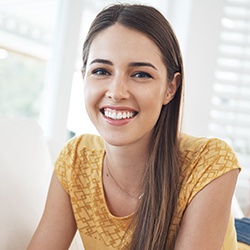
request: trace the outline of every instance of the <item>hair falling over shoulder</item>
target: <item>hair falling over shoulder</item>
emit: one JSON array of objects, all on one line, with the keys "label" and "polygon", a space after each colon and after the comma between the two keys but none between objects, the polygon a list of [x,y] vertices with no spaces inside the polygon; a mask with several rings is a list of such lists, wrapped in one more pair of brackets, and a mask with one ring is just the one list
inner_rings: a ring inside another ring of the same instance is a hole
[{"label": "hair falling over shoulder", "polygon": [[182,95],[183,67],[182,58],[178,42],[174,33],[169,23],[162,14],[153,7],[142,5],[115,4],[105,9],[98,14],[91,26],[83,47],[83,75],[84,73],[90,46],[93,40],[98,33],[116,23],[123,25],[129,28],[134,29],[147,35],[159,48],[162,54],[162,57],[167,69],[168,77],[168,81],[172,80],[176,72],[180,73],[178,89],[174,97],[170,103],[162,107],[160,116],[155,126],[150,145],[149,152],[149,157],[143,185],[144,191],[144,195],[134,216],[130,229],[133,229],[132,239],[127,249],[134,250],[159,250],[172,249],[175,241],[169,242],[170,227],[176,210],[179,191],[179,162],[178,164],[179,148],[178,144],[179,138],[179,120]]}]

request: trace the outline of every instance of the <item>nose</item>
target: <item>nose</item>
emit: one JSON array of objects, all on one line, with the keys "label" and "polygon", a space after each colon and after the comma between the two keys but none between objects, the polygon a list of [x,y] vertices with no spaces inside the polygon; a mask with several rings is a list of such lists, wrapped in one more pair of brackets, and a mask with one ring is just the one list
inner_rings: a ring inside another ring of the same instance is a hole
[{"label": "nose", "polygon": [[110,82],[109,87],[106,93],[106,96],[116,102],[124,99],[128,99],[130,95],[129,93],[127,84],[125,80],[120,77],[116,77]]}]

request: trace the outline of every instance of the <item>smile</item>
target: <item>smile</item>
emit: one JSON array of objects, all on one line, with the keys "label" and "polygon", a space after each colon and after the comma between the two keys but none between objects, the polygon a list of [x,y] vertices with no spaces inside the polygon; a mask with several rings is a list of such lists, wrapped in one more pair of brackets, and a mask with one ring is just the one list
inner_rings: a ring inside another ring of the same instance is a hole
[{"label": "smile", "polygon": [[138,113],[139,112],[132,111],[128,111],[116,110],[108,108],[104,108],[100,110],[103,115],[108,118],[115,120],[129,119],[135,117]]}]

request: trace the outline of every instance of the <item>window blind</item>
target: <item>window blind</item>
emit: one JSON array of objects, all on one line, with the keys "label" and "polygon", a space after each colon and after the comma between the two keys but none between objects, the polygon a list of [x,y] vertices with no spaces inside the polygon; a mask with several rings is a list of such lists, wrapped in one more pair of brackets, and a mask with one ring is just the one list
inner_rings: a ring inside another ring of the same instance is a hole
[{"label": "window blind", "polygon": [[218,46],[218,53],[215,71],[213,90],[213,94],[211,104],[211,109],[209,129],[211,135],[224,139],[233,147],[235,151],[250,162],[250,0],[225,0],[221,22],[221,28]]}]

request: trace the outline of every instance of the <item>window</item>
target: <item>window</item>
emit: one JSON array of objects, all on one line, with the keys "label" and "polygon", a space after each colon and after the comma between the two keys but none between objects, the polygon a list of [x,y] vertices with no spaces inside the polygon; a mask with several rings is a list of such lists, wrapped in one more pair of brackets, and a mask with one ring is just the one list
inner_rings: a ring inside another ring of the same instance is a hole
[{"label": "window", "polygon": [[[215,81],[213,89],[211,116],[209,127],[210,133],[214,136],[220,137],[228,142],[238,154],[241,163],[243,167],[243,174],[240,175],[238,186],[239,186],[239,197],[241,186],[249,187],[250,177],[250,17],[250,0],[226,0],[224,5],[218,49],[218,53],[215,74]],[[249,193],[247,197],[243,197],[241,203],[245,204],[249,201]]]},{"label": "window", "polygon": [[41,94],[42,92],[47,61],[49,56],[50,44],[51,43],[57,8],[57,1],[53,0],[42,1],[36,0],[33,1],[10,0],[6,1],[1,1],[0,6],[0,101],[0,113],[2,114],[27,116],[37,119],[39,115],[40,109]]},{"label": "window", "polygon": [[210,131],[226,139],[231,143],[235,150],[241,154],[250,155],[250,72],[250,0],[227,0],[227,3],[224,8],[224,13],[222,18],[221,27],[220,39],[218,51],[218,56],[215,75],[214,94],[212,100],[213,107],[211,113]]},{"label": "window", "polygon": [[40,104],[40,98],[42,90],[44,74],[46,65],[45,61],[40,59],[21,54],[20,52],[15,52],[8,49],[1,48],[0,51],[1,56],[0,63],[0,101],[1,99],[0,108],[0,114],[16,115],[25,116],[37,118],[39,114]]}]

